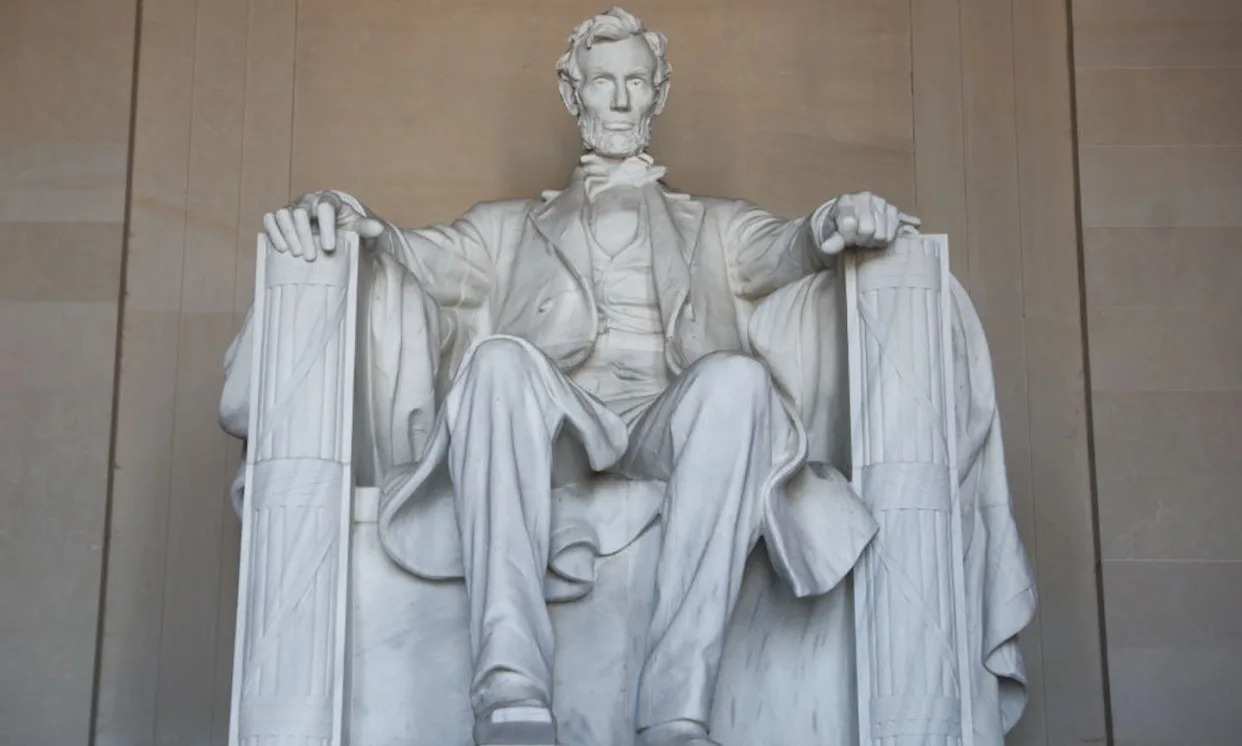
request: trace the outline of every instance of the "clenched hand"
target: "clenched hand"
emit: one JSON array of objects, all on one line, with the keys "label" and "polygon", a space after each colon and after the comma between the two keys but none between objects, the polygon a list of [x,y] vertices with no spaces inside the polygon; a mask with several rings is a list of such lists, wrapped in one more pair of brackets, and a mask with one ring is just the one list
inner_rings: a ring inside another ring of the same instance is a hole
[{"label": "clenched hand", "polygon": [[840,197],[828,205],[823,217],[815,228],[821,249],[825,254],[834,255],[848,248],[887,248],[902,232],[914,232],[921,223],[919,219],[901,212],[886,200],[869,192],[861,192]]}]

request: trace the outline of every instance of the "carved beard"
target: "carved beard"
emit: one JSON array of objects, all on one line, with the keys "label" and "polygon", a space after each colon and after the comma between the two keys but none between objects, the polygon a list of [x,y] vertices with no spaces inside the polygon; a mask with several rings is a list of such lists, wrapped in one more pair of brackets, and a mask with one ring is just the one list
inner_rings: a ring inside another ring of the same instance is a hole
[{"label": "carved beard", "polygon": [[643,115],[635,127],[628,130],[618,131],[605,129],[603,122],[598,118],[585,113],[578,118],[582,140],[586,149],[608,158],[625,158],[643,153],[649,145],[653,115],[649,113]]}]

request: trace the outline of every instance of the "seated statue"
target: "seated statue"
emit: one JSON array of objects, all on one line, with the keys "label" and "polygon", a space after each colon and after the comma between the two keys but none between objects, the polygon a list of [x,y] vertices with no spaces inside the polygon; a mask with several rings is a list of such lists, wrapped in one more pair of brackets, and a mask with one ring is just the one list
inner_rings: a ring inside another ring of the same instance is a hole
[{"label": "seated statue", "polygon": [[[334,252],[345,230],[361,236],[364,258],[380,269],[371,292],[370,379],[377,475],[383,477],[378,518],[380,537],[392,560],[421,579],[463,579],[467,596],[474,742],[479,746],[558,744],[553,706],[554,633],[547,603],[581,599],[590,592],[596,558],[625,549],[655,522],[660,526],[651,608],[637,688],[633,728],[639,746],[719,746],[709,732],[725,637],[752,550],[762,540],[773,569],[799,598],[827,593],[843,582],[878,528],[841,471],[848,469],[847,386],[836,277],[844,253],[887,249],[899,236],[915,234],[919,221],[867,191],[835,197],[801,219],[783,220],[743,201],[689,196],[666,187],[663,169],[646,153],[652,124],[670,94],[665,37],[616,7],[577,26],[557,66],[561,99],[578,122],[584,154],[565,188],[540,197],[479,204],[451,224],[411,230],[387,223],[346,192],[318,191],[264,217],[266,239],[276,249],[313,263]],[[1002,527],[1002,547],[967,561],[971,608],[1019,603],[996,628],[971,630],[980,670],[1016,693],[991,696],[992,719],[1008,729],[1022,708],[1021,661],[1012,638],[1028,620],[1035,596],[1009,512],[983,334],[961,288],[952,288],[959,399],[960,479],[972,489],[962,516],[967,543]],[[222,410],[226,430],[245,437],[249,367],[249,323],[229,354]],[[1009,567],[997,600],[986,567]],[[627,489],[624,521],[610,503]],[[999,506],[998,520],[976,517]]]}]

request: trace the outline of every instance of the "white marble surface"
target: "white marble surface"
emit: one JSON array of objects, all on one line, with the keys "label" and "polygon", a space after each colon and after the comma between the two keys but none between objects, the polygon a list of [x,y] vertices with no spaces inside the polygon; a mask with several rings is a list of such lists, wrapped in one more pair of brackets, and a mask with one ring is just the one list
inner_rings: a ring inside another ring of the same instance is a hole
[{"label": "white marble surface", "polygon": [[952,304],[947,237],[910,236],[898,239],[882,256],[847,256],[845,273],[846,319],[850,363],[852,475],[854,487],[875,518],[880,529],[852,572],[859,604],[855,608],[860,743],[887,746],[894,738],[948,746],[974,746],[975,736],[968,642],[957,451],[956,409],[952,350]]},{"label": "white marble surface", "polygon": [[[652,125],[670,92],[665,38],[616,8],[579,25],[557,67],[562,100],[580,124],[585,154],[564,189],[538,198],[479,204],[453,224],[410,230],[384,221],[353,196],[337,191],[315,192],[264,217],[265,237],[316,286],[317,267],[339,261],[341,237],[361,236],[365,255],[349,266],[362,278],[357,432],[340,419],[281,431],[298,447],[349,440],[354,457],[384,478],[374,504],[356,505],[349,565],[349,711],[354,743],[543,744],[553,741],[549,712],[555,713],[562,745],[713,746],[717,744],[855,742],[857,702],[848,575],[877,526],[839,471],[836,458],[857,428],[841,407],[847,387],[839,255],[886,250],[918,222],[867,191],[831,198],[809,215],[787,221],[742,201],[681,195],[662,184],[665,171],[646,154]],[[966,567],[956,590],[968,606],[949,610],[950,621],[971,630],[971,653],[949,672],[969,682],[970,701],[991,712],[978,743],[997,742],[1023,704],[1021,661],[1012,640],[1033,610],[1033,587],[1009,512],[986,346],[970,305],[957,286],[940,288],[951,344],[933,328],[902,339],[922,371],[940,365],[963,407],[940,415],[965,444],[957,471],[972,502],[962,508],[972,550],[922,547],[915,557]],[[227,361],[221,421],[239,437],[256,431],[248,413],[265,379],[245,353],[259,335],[250,319]],[[337,319],[332,308],[307,302],[290,309],[288,320],[303,335]],[[301,370],[278,334],[255,347],[254,360],[273,358],[281,370]],[[935,620],[903,619],[889,645],[909,648]],[[263,394],[326,412],[318,400],[289,390]],[[921,414],[890,409],[877,417],[892,425]],[[271,497],[250,483],[246,509]],[[298,735],[275,725],[263,737]],[[292,678],[280,696],[301,691]]]},{"label": "white marble surface", "polygon": [[[350,743],[372,746],[469,746],[472,720],[468,692],[470,677],[465,588],[459,581],[431,582],[414,577],[393,565],[384,554],[373,522],[354,524],[351,576],[351,666]],[[736,611],[728,633],[711,725],[712,734],[727,744],[853,743],[854,739],[852,620],[847,586],[811,599],[797,599],[772,571],[762,550],[751,557]],[[658,524],[622,553],[598,561],[596,586],[587,600],[551,606],[558,642],[554,700],[562,743],[632,746],[635,689],[644,651],[641,642],[649,613]]]},{"label": "white marble surface", "polygon": [[[238,608],[230,718],[230,742],[251,746],[281,746],[294,741],[337,746],[343,743],[346,657],[348,539],[353,487],[353,408],[358,257],[357,236],[347,234],[339,251],[328,260],[309,263],[273,249],[264,235],[259,240],[253,339],[245,340],[253,361],[253,375],[249,377],[247,432],[251,434],[243,470],[246,500],[238,505],[243,517]],[[315,323],[301,323],[309,315]]]}]

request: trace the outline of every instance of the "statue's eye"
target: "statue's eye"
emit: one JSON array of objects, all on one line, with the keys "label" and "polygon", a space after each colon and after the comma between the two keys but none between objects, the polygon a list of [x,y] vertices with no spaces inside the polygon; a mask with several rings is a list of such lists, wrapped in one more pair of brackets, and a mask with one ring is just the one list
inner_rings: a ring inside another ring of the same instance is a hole
[{"label": "statue's eye", "polygon": [[598,77],[593,80],[593,83],[597,86],[601,86],[606,84],[610,81],[605,77]]},{"label": "statue's eye", "polygon": [[645,86],[645,81],[639,78],[632,78],[627,82],[631,88],[640,88]]}]

